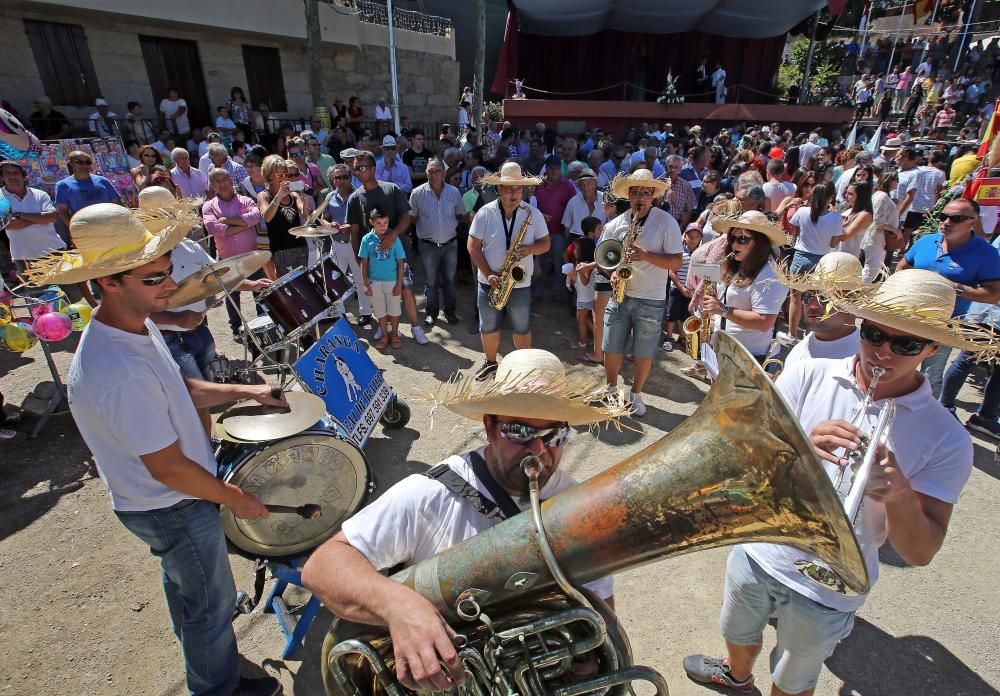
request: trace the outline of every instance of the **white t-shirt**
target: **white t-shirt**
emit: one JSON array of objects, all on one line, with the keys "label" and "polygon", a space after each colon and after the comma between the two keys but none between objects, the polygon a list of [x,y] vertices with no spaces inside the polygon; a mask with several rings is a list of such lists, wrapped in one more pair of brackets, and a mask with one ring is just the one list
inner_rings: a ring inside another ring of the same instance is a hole
[{"label": "white t-shirt", "polygon": [[[763,315],[777,315],[780,311],[788,292],[787,288],[776,281],[776,277],[770,265],[766,264],[758,274],[753,283],[746,287],[726,286],[725,282],[720,282],[718,288],[719,302],[736,310],[752,310]],[[743,328],[730,319],[725,322],[725,331],[732,336],[755,357],[764,356],[768,351],[772,338],[773,330],[763,331]],[[716,329],[722,329],[722,316],[715,315]]]},{"label": "white t-shirt", "polygon": [[[33,224],[21,229],[7,229],[7,234],[10,244],[11,258],[22,261],[38,259],[52,250],[66,248],[66,244],[56,231],[54,223]],[[24,198],[19,198],[5,188],[0,189],[0,193],[9,202],[12,213],[42,214],[56,212],[50,197],[46,192],[27,186]]]},{"label": "white t-shirt", "polygon": [[[636,244],[646,250],[658,254],[672,254],[681,255],[683,251],[682,235],[678,223],[670,214],[659,208],[652,208],[647,216],[641,232],[637,235]],[[626,296],[634,298],[652,300],[665,300],[669,276],[669,271],[644,261],[632,263],[633,274],[627,285]],[[616,218],[606,226],[597,244],[607,239],[623,240],[627,234],[632,218],[632,211],[630,210]]]},{"label": "white t-shirt", "polygon": [[145,323],[147,334],[137,335],[108,326],[95,317],[84,331],[70,368],[67,383],[70,408],[81,435],[94,456],[100,476],[110,491],[114,509],[120,511],[140,511],[164,508],[193,497],[166,486],[152,477],[140,457],[163,449],[177,441],[185,456],[201,466],[212,475],[216,476],[216,463],[210,443],[181,374],[159,331],[149,319]]},{"label": "white t-shirt", "polygon": [[784,370],[801,361],[817,358],[840,359],[857,355],[860,349],[860,332],[856,328],[852,333],[842,338],[830,341],[819,340],[812,331],[801,341],[795,345],[784,360]]},{"label": "white t-shirt", "polygon": [[783,200],[787,197],[795,194],[795,186],[790,182],[775,182],[769,181],[763,185],[764,192],[771,204],[770,211],[776,211]]},{"label": "white t-shirt", "polygon": [[795,249],[809,253],[822,255],[831,251],[831,240],[833,236],[842,234],[843,230],[842,218],[839,212],[829,211],[820,215],[818,222],[814,224],[811,218],[809,206],[802,206],[795,212],[789,222],[799,230],[794,246]]},{"label": "white t-shirt", "polygon": [[[350,544],[369,560],[376,569],[383,570],[399,565],[412,566],[495,526],[499,521],[488,519],[467,501],[447,489],[444,485],[421,474],[413,474],[393,486],[372,503],[344,522],[341,529]],[[472,483],[483,496],[492,500],[486,488],[475,475],[467,454],[450,456],[445,462],[466,481]],[[557,468],[540,493],[540,498],[545,500],[575,485],[577,481]],[[613,595],[613,578],[608,576],[584,585],[604,600]],[[521,510],[528,510],[531,504],[516,497],[514,501]],[[483,457],[484,447],[478,453]]]},{"label": "white t-shirt", "polygon": [[[184,239],[171,250],[171,260],[173,268],[171,274],[172,281],[179,283],[200,269],[213,264],[215,261],[201,245],[189,239]],[[192,311],[202,313],[207,311],[208,305],[206,300],[202,300],[179,308],[169,310],[173,312]],[[176,331],[188,331],[183,327],[163,322],[156,324],[161,330]]]},{"label": "white t-shirt", "polygon": [[603,205],[603,193],[597,190],[594,205],[594,210],[590,211],[587,204],[583,198],[583,194],[579,193],[569,200],[564,212],[561,223],[572,235],[583,236],[581,221],[587,217],[597,217],[603,225],[606,221]]},{"label": "white t-shirt", "polygon": [[575,275],[574,286],[576,294],[576,298],[577,302],[589,302],[594,300],[596,295],[595,285],[597,274],[596,268],[590,275],[588,284],[582,284],[580,274]]},{"label": "white t-shirt", "polygon": [[174,101],[165,98],[160,101],[159,109],[164,115],[168,121],[168,130],[177,134],[182,134],[189,133],[191,129],[190,127],[188,111],[176,118],[176,131],[173,130],[172,125],[169,121],[174,118],[174,114],[182,107],[187,108],[187,103],[182,97]]},{"label": "white t-shirt", "polygon": [[918,195],[917,191],[918,187],[918,182],[917,180],[920,175],[920,167],[913,167],[907,170],[898,169],[898,183],[894,198],[898,205],[910,191],[914,191],[914,197],[911,205],[902,212],[900,217],[903,218],[914,206],[917,202]]},{"label": "white t-shirt", "polygon": [[[497,272],[502,266],[508,250],[504,227],[503,214],[499,199],[484,205],[474,216],[469,232],[470,236],[482,240],[482,251],[486,261],[490,268]],[[511,243],[513,243],[526,219],[525,209],[530,210],[531,222],[525,233],[523,244],[527,246],[549,235],[542,213],[535,207],[522,202],[514,217],[511,235]],[[525,278],[515,288],[530,287],[533,270],[533,255],[527,255],[519,261],[525,267]],[[483,284],[489,283],[482,271],[478,271],[478,281]],[[508,219],[508,228],[512,227]]]},{"label": "white t-shirt", "polygon": [[[895,417],[889,429],[888,446],[914,491],[954,505],[972,470],[973,448],[970,436],[963,426],[933,397],[929,382],[925,378],[915,391],[895,399]],[[835,419],[851,420],[865,396],[854,380],[855,357],[838,360],[817,359],[786,366],[776,381],[777,388],[798,418],[803,430],[809,434],[819,422]],[[799,593],[825,606],[842,611],[854,611],[863,605],[867,595],[847,597],[806,579],[794,566],[794,562],[809,556],[791,547],[771,544],[747,544],[744,549],[768,574]],[[867,565],[871,585],[875,584],[879,575],[878,550],[887,537],[885,505],[866,496],[855,529]],[[877,400],[868,411],[865,429],[873,427],[883,402]],[[832,481],[840,467],[823,461],[823,466]]]}]

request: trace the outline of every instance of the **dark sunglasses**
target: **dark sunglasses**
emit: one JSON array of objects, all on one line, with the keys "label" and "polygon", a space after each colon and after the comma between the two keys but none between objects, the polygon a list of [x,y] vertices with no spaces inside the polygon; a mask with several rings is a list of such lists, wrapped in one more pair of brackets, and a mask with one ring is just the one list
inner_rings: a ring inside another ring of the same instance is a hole
[{"label": "dark sunglasses", "polygon": [[741,235],[737,236],[733,235],[729,235],[730,244],[737,245],[735,244],[744,245],[750,244],[753,240],[752,236],[746,235]]},{"label": "dark sunglasses", "polygon": [[814,302],[812,301],[818,301],[821,305],[825,305],[827,301],[826,297],[820,293],[811,291],[808,291],[801,294],[803,304],[808,306]]},{"label": "dark sunglasses", "polygon": [[71,164],[72,163],[76,165],[81,165],[92,166],[92,163],[93,164],[91,160],[71,160]]},{"label": "dark sunglasses", "polygon": [[957,214],[949,214],[942,212],[938,214],[938,219],[941,223],[947,220],[955,224],[957,224],[974,219],[975,217]]},{"label": "dark sunglasses", "polygon": [[146,276],[137,276],[129,274],[123,274],[127,277],[136,278],[140,280],[143,285],[150,287],[157,286],[163,283],[170,277],[173,270],[173,264],[165,272]]},{"label": "dark sunglasses", "polygon": [[359,165],[354,167],[355,172],[356,171],[367,171],[373,168],[369,165]]},{"label": "dark sunglasses", "polygon": [[303,155],[303,151],[293,151],[289,150],[288,153],[289,157],[293,158],[302,156]]},{"label": "dark sunglasses", "polygon": [[337,175],[333,176],[334,181],[335,180],[350,180],[351,178],[350,176],[342,175]]},{"label": "dark sunglasses", "polygon": [[500,423],[500,434],[503,439],[518,446],[527,446],[536,438],[541,439],[544,446],[549,447],[557,447],[566,443],[570,436],[571,430],[568,425],[551,428],[540,429],[525,424],[514,422]]},{"label": "dark sunglasses", "polygon": [[933,341],[908,337],[893,336],[869,324],[862,323],[860,330],[860,339],[872,347],[880,347],[888,341],[892,352],[898,355],[910,357],[918,355],[926,347],[934,343]]}]

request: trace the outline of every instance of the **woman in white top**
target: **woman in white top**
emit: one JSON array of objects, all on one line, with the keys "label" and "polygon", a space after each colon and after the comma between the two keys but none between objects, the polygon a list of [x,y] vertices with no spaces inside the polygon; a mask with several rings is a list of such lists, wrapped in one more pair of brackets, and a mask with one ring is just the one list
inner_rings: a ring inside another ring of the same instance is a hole
[{"label": "woman in white top", "polygon": [[890,197],[890,192],[896,189],[898,182],[898,174],[894,170],[882,174],[878,179],[876,190],[872,196],[873,221],[861,238],[861,249],[864,254],[862,277],[864,283],[873,283],[883,265],[886,256],[885,243],[885,235],[890,234],[902,239],[899,227],[899,216],[897,207]]},{"label": "woman in white top", "polygon": [[872,186],[867,182],[851,182],[844,193],[844,200],[847,207],[842,213],[843,234],[834,238],[838,250],[859,258],[861,253],[861,245],[864,234],[872,224],[873,218],[872,195]]},{"label": "woman in white top", "polygon": [[717,288],[717,297],[705,296],[702,301],[702,313],[718,316],[716,328],[726,331],[740,342],[761,364],[768,356],[777,317],[789,290],[777,282],[769,262],[773,257],[773,247],[783,245],[788,237],[779,226],[770,222],[764,214],[758,211],[747,211],[738,218],[715,219],[715,228],[727,235],[726,256],[721,265],[722,279]]},{"label": "woman in white top", "polygon": [[[809,207],[800,207],[789,221],[789,225],[798,230],[789,271],[795,275],[802,274],[812,270],[824,254],[830,251],[843,232],[843,224],[840,214],[830,208],[835,196],[835,188],[832,184],[820,183],[813,190]],[[790,298],[788,339],[797,340],[799,326],[802,314],[801,298],[797,292],[792,292]]]}]

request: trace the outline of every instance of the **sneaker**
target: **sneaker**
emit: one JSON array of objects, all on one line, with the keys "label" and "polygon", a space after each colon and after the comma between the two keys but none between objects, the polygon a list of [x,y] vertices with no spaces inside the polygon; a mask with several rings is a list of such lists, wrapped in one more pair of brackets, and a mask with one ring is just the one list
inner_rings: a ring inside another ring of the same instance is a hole
[{"label": "sneaker", "polygon": [[742,682],[734,680],[730,675],[729,658],[721,659],[699,654],[686,657],[682,663],[683,667],[689,678],[697,682],[705,684],[714,684],[725,687],[739,693],[755,693],[756,690],[752,675]]},{"label": "sneaker", "polygon": [[641,394],[633,393],[632,396],[632,411],[631,415],[635,417],[643,417],[646,413],[646,407],[642,399]]},{"label": "sneaker", "polygon": [[24,442],[27,438],[27,434],[12,429],[4,428],[0,428],[0,446],[7,445],[16,445]]},{"label": "sneaker", "polygon": [[373,340],[377,341],[384,337],[383,336],[381,326],[377,327],[375,333],[373,337]]},{"label": "sneaker", "polygon": [[372,323],[373,319],[373,315],[361,315],[358,320],[358,325],[364,327],[368,327]]},{"label": "sneaker", "polygon": [[995,419],[991,419],[976,413],[970,416],[966,423],[966,428],[994,438],[1000,438],[1000,423]]},{"label": "sneaker", "polygon": [[428,343],[428,339],[425,333],[421,327],[414,325],[411,329],[411,335],[417,344],[423,345]]},{"label": "sneaker", "polygon": [[428,329],[434,326],[436,320],[434,316],[429,314],[424,317],[423,323]]},{"label": "sneaker", "polygon": [[491,361],[485,361],[482,367],[475,373],[475,381],[483,381],[494,374],[498,367],[498,363]]},{"label": "sneaker", "polygon": [[447,314],[446,317],[447,323],[450,325],[458,325],[460,321],[460,317],[456,314],[452,313],[453,314]]},{"label": "sneaker", "polygon": [[269,675],[264,677],[255,678],[240,676],[238,684],[234,691],[232,692],[232,696],[277,696],[283,692],[282,686],[278,680]]},{"label": "sneaker", "polygon": [[775,335],[778,341],[787,346],[795,345],[799,339],[784,331],[780,331]]},{"label": "sneaker", "polygon": [[662,346],[664,351],[668,352],[672,352],[673,350],[673,345],[672,341],[668,340],[667,340],[663,342]]}]

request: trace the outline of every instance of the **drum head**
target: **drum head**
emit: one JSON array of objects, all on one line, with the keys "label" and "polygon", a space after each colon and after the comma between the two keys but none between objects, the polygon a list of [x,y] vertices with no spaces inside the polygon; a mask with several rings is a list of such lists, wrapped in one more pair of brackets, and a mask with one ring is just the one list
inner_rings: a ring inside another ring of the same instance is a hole
[{"label": "drum head", "polygon": [[316,504],[322,507],[322,514],[314,519],[306,519],[294,513],[270,513],[268,518],[261,520],[237,519],[226,506],[221,509],[222,524],[226,536],[235,546],[253,557],[268,558],[294,556],[317,546],[334,535],[345,520],[361,507],[369,491],[369,472],[365,457],[359,448],[329,432],[311,431],[274,442],[262,448],[248,446],[246,456],[231,467],[225,480],[254,495],[264,503],[298,507],[307,504]]}]

